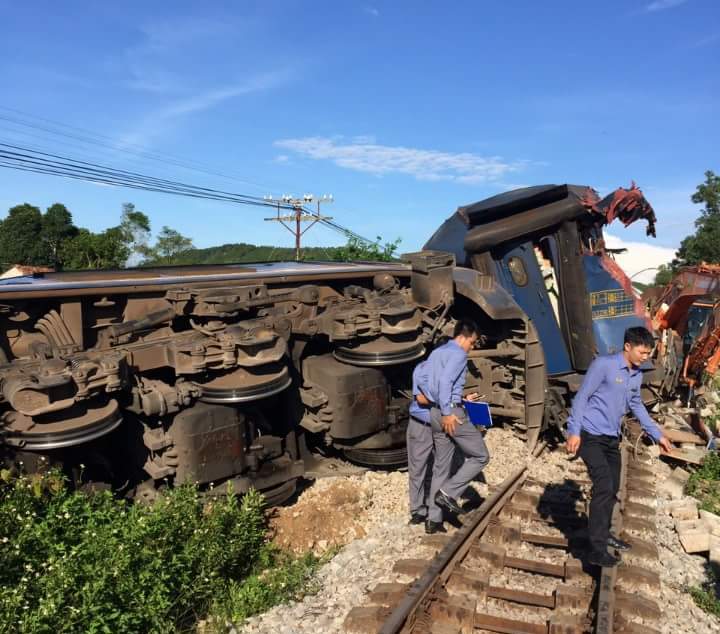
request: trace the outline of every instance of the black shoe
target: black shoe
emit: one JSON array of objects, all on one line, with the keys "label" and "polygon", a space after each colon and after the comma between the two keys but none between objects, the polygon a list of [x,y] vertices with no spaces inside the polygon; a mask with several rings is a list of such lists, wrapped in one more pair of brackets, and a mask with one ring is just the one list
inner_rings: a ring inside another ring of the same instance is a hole
[{"label": "black shoe", "polygon": [[455,499],[446,494],[440,489],[436,494],[435,499],[435,503],[442,508],[454,514],[458,515],[464,512]]},{"label": "black shoe", "polygon": [[604,552],[591,552],[588,557],[588,563],[592,565],[603,567],[613,567],[617,565],[620,561],[620,559],[611,555],[606,551]]},{"label": "black shoe", "polygon": [[430,520],[425,521],[425,533],[428,534],[443,533],[447,533],[447,529],[444,526],[443,522],[437,522]]},{"label": "black shoe", "polygon": [[425,523],[427,519],[425,515],[423,515],[416,513],[412,513],[410,519],[408,523],[410,525],[419,525]]},{"label": "black shoe", "polygon": [[611,534],[610,534],[608,538],[608,546],[609,546],[620,551],[627,551],[631,549],[631,545],[628,543]]}]

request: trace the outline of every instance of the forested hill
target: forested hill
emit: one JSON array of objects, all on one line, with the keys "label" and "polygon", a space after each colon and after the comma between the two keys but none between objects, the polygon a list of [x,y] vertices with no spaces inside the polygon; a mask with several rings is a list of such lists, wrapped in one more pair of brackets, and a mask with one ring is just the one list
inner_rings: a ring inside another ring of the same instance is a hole
[{"label": "forested hill", "polygon": [[[238,262],[262,262],[295,259],[295,248],[236,243],[201,249],[194,247],[192,239],[167,226],[162,227],[152,243],[150,218],[131,203],[123,203],[120,223],[99,232],[75,225],[70,211],[61,203],[54,203],[43,213],[39,207],[25,203],[10,208],[6,217],[0,220],[0,270],[7,270],[16,265],[49,267],[54,270],[117,269],[131,264],[137,266],[149,265],[222,264]],[[309,247],[301,249],[302,260],[334,260],[341,261],[364,260],[388,261],[393,260],[401,239],[383,243],[380,237],[374,242],[351,236],[345,245],[333,247]]]},{"label": "forested hill", "polygon": [[[171,264],[220,264],[242,262],[261,262],[277,260],[295,260],[295,248],[277,247],[244,243],[233,243],[201,249],[197,248],[192,248],[173,255]],[[303,247],[301,253],[302,260],[332,260],[343,259],[341,252],[342,247],[330,247],[326,248],[312,247]]]}]

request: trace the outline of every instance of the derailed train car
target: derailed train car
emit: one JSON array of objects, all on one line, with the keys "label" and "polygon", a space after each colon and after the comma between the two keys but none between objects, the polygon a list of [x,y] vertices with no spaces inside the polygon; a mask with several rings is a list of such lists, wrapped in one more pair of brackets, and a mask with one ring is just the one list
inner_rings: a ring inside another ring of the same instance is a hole
[{"label": "derailed train car", "polygon": [[625,225],[641,217],[653,224],[653,211],[638,189],[620,190],[602,200],[589,188],[562,185],[519,189],[458,210],[436,233],[421,252],[406,256],[403,263],[285,263],[58,273],[12,279],[0,285],[0,449],[4,463],[32,471],[57,463],[79,484],[90,482],[150,500],[161,486],[190,480],[204,486],[232,480],[236,492],[255,486],[274,502],[289,496],[302,473],[309,445],[331,446],[358,463],[389,466],[405,462],[404,442],[412,367],[450,330],[458,316],[472,317],[480,323],[484,337],[470,355],[467,386],[490,403],[492,412],[534,445],[543,427],[560,423],[570,394],[594,354],[621,345],[623,329],[644,319],[626,278],[605,252],[601,228],[617,216]]}]

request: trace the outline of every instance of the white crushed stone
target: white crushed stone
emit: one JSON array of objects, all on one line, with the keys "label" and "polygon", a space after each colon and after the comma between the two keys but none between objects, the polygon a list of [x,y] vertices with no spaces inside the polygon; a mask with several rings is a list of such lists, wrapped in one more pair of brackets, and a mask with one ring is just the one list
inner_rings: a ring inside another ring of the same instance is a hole
[{"label": "white crushed stone", "polygon": [[655,541],[659,552],[661,583],[660,596],[656,598],[663,611],[662,633],[667,634],[699,634],[720,632],[720,619],[705,612],[696,606],[692,598],[686,591],[687,587],[698,586],[708,580],[707,569],[707,560],[704,556],[685,553],[674,527],[674,521],[669,514],[669,501],[658,499],[657,534]]},{"label": "white crushed stone", "polygon": [[[434,551],[421,543],[424,533],[424,526],[408,526],[408,481],[406,472],[368,472],[362,475],[349,477],[368,498],[366,509],[359,521],[368,534],[363,538],[354,540],[342,548],[334,558],[320,569],[317,577],[321,587],[319,592],[300,601],[275,607],[263,614],[249,619],[235,630],[242,633],[303,634],[330,634],[342,632],[345,618],[352,608],[363,604],[366,596],[379,582],[411,582],[410,578],[392,572],[393,565],[400,559],[431,558]],[[507,429],[494,428],[487,431],[486,442],[492,459],[484,472],[484,482],[474,482],[472,486],[482,497],[488,494],[488,485],[497,485],[528,458],[526,446]],[[317,483],[324,488],[330,486],[322,480]]]},{"label": "white crushed stone", "polygon": [[[368,498],[367,508],[359,521],[368,534],[345,545],[334,559],[322,567],[318,574],[319,592],[300,601],[275,607],[264,614],[252,618],[230,631],[242,633],[309,634],[342,632],[345,618],[352,607],[363,605],[367,594],[380,582],[409,582],[409,578],[392,572],[393,564],[400,559],[429,558],[434,552],[420,543],[425,531],[422,526],[408,527],[407,474],[400,472],[370,472],[351,478]],[[699,609],[685,589],[689,586],[699,585],[707,579],[704,557],[686,554],[682,548],[667,510],[668,501],[640,498],[632,500],[657,507],[657,532],[652,541],[658,545],[660,560],[649,566],[661,574],[661,590],[653,596],[663,611],[662,623],[646,623],[666,634],[700,634],[720,632],[720,620]],[[486,483],[472,483],[481,496],[487,496],[489,485],[498,484],[527,458],[525,447],[509,430],[498,428],[489,430],[486,439],[492,459],[485,471]],[[567,478],[587,478],[581,461],[572,461],[562,449],[546,454],[546,460],[533,466],[529,475],[540,482],[561,483]],[[670,467],[655,459],[650,465],[658,474],[658,483],[669,473]],[[580,487],[589,498],[590,490],[586,484]],[[525,613],[524,618],[534,620]]]}]

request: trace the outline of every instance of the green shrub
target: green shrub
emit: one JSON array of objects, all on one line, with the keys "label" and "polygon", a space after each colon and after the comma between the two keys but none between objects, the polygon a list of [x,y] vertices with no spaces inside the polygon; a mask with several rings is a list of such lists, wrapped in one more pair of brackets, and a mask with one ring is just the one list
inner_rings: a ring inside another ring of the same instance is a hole
[{"label": "green shrub", "polygon": [[706,567],[708,580],[700,586],[686,588],[687,592],[690,594],[697,606],[706,612],[715,616],[720,617],[720,597],[718,594],[718,577],[713,566],[707,563]]},{"label": "green shrub", "polygon": [[688,494],[697,498],[700,502],[700,508],[715,513],[720,513],[720,488],[717,481],[720,480],[720,454],[714,451],[706,454],[702,466],[691,475],[686,490]]},{"label": "green shrub", "polygon": [[688,588],[688,593],[690,594],[697,606],[706,612],[718,617],[720,617],[720,600],[716,592],[713,584],[709,583],[702,586],[699,586]]},{"label": "green shrub", "polygon": [[265,611],[272,606],[301,598],[305,594],[313,592],[317,589],[313,582],[314,574],[318,567],[324,560],[316,557],[311,553],[297,558],[272,548],[267,548],[263,556],[264,560],[258,567],[259,571],[239,582],[231,582],[226,593],[221,601],[217,601],[212,611],[216,623],[230,622],[238,624],[247,618]]},{"label": "green shrub", "polygon": [[5,470],[2,479],[9,480],[0,490],[0,631],[27,632],[173,632],[188,628],[206,615],[211,604],[237,592],[241,580],[272,560],[265,542],[265,525],[260,494],[250,492],[239,503],[232,492],[210,503],[203,503],[194,487],[184,485],[169,492],[150,508],[115,499],[108,491],[89,495],[68,491],[58,475],[11,478]]}]

